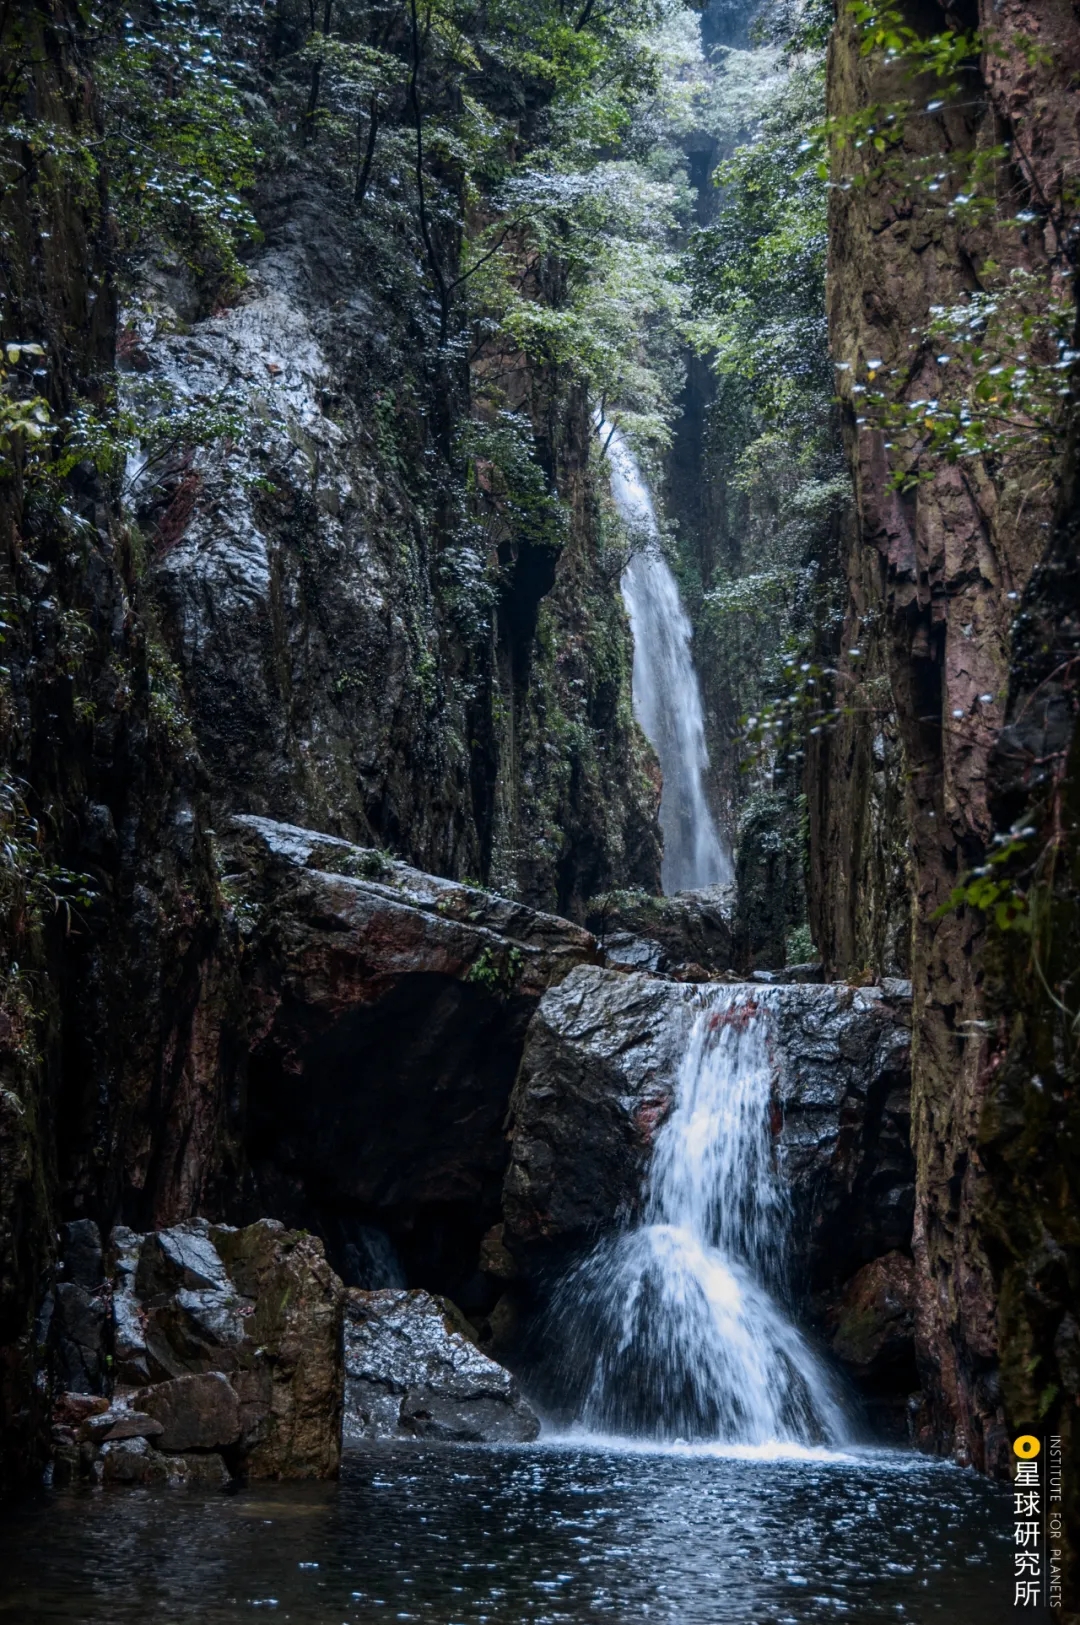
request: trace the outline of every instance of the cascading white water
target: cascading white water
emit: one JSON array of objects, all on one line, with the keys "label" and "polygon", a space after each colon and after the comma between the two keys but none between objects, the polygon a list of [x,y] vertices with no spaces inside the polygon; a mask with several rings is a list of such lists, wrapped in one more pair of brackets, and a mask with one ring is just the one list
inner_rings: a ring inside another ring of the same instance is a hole
[{"label": "cascading white water", "polygon": [[623,520],[641,545],[635,550],[623,574],[621,585],[634,639],[633,700],[637,720],[656,751],[664,778],[659,820],[664,837],[662,883],[666,893],[726,883],[732,879],[732,861],[720,838],[704,794],[704,774],[708,764],[700,690],[690,653],[691,628],[681,603],[676,581],[660,549],[658,528],[651,498],[632,454],[618,431],[603,421],[598,428],[610,462],[612,496]]},{"label": "cascading white water", "polygon": [[643,1222],[601,1245],[564,1280],[555,1297],[551,1319],[562,1351],[563,1374],[575,1390],[577,1420],[590,1431],[670,1439],[713,1440],[745,1445],[839,1443],[847,1432],[843,1409],[828,1373],[781,1305],[788,1206],[786,1191],[776,1168],[770,1126],[770,1078],[766,1018],[756,996],[712,987],[696,1019],[678,1075],[673,1110],[657,1135]]}]

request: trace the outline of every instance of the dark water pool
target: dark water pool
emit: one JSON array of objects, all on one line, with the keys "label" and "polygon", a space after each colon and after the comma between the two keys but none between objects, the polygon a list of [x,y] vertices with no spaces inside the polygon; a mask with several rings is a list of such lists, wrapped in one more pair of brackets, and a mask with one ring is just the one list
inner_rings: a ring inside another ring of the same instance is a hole
[{"label": "dark water pool", "polygon": [[508,1449],[412,1445],[351,1455],[338,1485],[257,1487],[214,1497],[173,1490],[71,1492],[6,1514],[0,1534],[0,1622],[111,1625],[269,1620],[335,1625],[414,1620],[442,1625],[552,1625],[566,1621],[662,1622],[666,1625],[773,1625],[819,1621],[948,1621],[950,1625],[994,1625],[1012,1617],[1007,1492],[957,1468],[897,1454],[861,1454],[821,1460],[740,1459],[697,1451],[640,1452],[554,1444]]}]

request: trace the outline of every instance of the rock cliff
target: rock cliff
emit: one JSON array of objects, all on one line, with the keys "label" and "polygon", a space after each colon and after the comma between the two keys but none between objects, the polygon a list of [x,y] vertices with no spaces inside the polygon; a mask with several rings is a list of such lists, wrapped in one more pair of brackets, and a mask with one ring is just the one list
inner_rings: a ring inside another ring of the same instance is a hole
[{"label": "rock cliff", "polygon": [[[4,1474],[38,1469],[47,1445],[48,1395],[35,1385],[34,1313],[50,1287],[60,1225],[82,1219],[144,1231],[196,1215],[256,1217],[246,1101],[248,1034],[241,922],[220,889],[211,830],[235,811],[296,819],[580,918],[588,896],[607,887],[659,884],[656,765],[630,713],[630,633],[609,565],[602,562],[587,399],[562,370],[489,353],[472,373],[461,352],[436,354],[414,261],[405,280],[387,274],[386,243],[361,211],[343,212],[301,138],[282,134],[281,162],[254,202],[262,236],[242,288],[207,279],[197,253],[147,237],[139,264],[124,264],[124,309],[118,316],[116,204],[100,156],[97,36],[80,8],[61,1],[5,12],[0,31],[19,115],[4,131],[0,334],[5,342],[5,409],[24,399],[56,432],[3,435],[0,536],[5,652],[1,683],[4,974],[0,996],[0,1415]],[[549,531],[525,521],[465,432],[509,410],[538,509],[560,511]],[[117,466],[118,402],[148,431],[162,409],[214,425]],[[250,107],[265,113],[281,39],[262,25],[237,48]],[[500,982],[510,950],[476,934],[457,962],[465,1004]],[[481,1163],[500,1108],[487,1104]],[[527,974],[543,949],[516,945]],[[505,361],[512,398],[494,380]]]},{"label": "rock cliff", "polygon": [[[916,108],[880,165],[873,141],[835,161],[830,224],[829,317],[859,510],[846,564],[850,593],[838,682],[847,717],[811,759],[813,918],[830,965],[849,972],[909,965],[913,984],[912,1135],[918,1170],[914,1249],[919,1361],[931,1401],[921,1420],[922,1442],[999,1472],[1008,1460],[1004,1416],[1015,1432],[1033,1421],[1033,1396],[1012,1376],[1002,1391],[999,1348],[1013,1364],[1018,1322],[997,1300],[1001,1213],[1010,1212],[1009,1270],[1020,1269],[1016,1226],[1027,1201],[1003,1169],[1001,1110],[993,1104],[1002,1051],[993,1030],[1008,999],[987,1000],[985,923],[978,909],[950,907],[952,890],[985,862],[1003,828],[990,803],[991,765],[1010,703],[1010,665],[1017,657],[1017,609],[1048,544],[1055,497],[1054,466],[1034,435],[1007,455],[928,460],[901,490],[893,476],[910,446],[888,440],[864,407],[869,382],[882,374],[897,379],[898,400],[933,411],[952,388],[943,370],[964,358],[943,356],[927,334],[931,313],[1000,284],[1010,269],[1032,274],[1046,302],[1062,274],[1061,246],[1072,216],[1067,185],[1076,163],[1076,77],[1080,39],[1072,9],[1055,1],[979,7],[985,54],[964,64],[964,97],[944,98],[934,77],[914,78],[899,56],[863,50],[855,18],[841,11],[830,49],[829,108],[840,124],[908,98]],[[972,155],[1001,142],[989,206],[976,216],[944,205],[918,177],[941,164],[972,167]],[[927,37],[953,17],[943,7],[902,8],[916,35]],[[1027,1232],[1030,1270],[1044,1245],[1033,1205]],[[1041,1416],[1054,1418],[1062,1390],[1048,1379]],[[902,895],[890,877],[907,871],[910,941]],[[1064,1300],[1048,1314],[1062,1336]]]}]

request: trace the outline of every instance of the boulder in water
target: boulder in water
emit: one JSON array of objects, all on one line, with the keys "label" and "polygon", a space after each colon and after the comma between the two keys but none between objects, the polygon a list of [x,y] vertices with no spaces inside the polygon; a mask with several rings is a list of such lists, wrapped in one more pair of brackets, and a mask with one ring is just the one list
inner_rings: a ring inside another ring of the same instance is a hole
[{"label": "boulder in water", "polygon": [[326,1261],[320,1240],[266,1219],[238,1230],[197,1219],[143,1236],[118,1226],[110,1244],[114,1265],[112,1306],[115,1388],[112,1402],[71,1392],[62,1396],[54,1415],[54,1439],[70,1471],[75,1447],[88,1453],[85,1470],[114,1482],[164,1482],[156,1466],[146,1466],[146,1450],[171,1457],[213,1452],[219,1468],[168,1467],[168,1482],[216,1482],[223,1455],[232,1471],[256,1478],[333,1477],[340,1461],[342,1287]]},{"label": "boulder in water", "polygon": [[540,1423],[522,1396],[511,1373],[479,1351],[470,1337],[468,1325],[451,1303],[422,1291],[387,1290],[371,1292],[352,1289],[347,1293],[345,1324],[345,1435],[347,1440],[420,1437],[463,1442],[526,1442],[538,1436]]}]

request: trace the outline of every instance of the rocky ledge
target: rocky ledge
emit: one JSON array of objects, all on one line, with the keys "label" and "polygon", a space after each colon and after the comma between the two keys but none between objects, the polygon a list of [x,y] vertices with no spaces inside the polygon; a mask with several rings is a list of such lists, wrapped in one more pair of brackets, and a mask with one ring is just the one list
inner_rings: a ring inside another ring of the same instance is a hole
[{"label": "rocky ledge", "polygon": [[[506,1153],[503,1122],[530,1017],[544,992],[575,966],[599,958],[594,937],[581,927],[481,889],[427,875],[374,850],[263,818],[238,816],[218,839],[221,883],[242,937],[249,1026],[248,1145],[258,1208],[326,1235],[332,1261],[350,1286],[387,1286],[415,1278],[458,1299],[474,1274],[481,1235],[498,1216]],[[378,1280],[351,1273],[351,1251],[375,1226],[389,1238],[398,1273]]]}]

